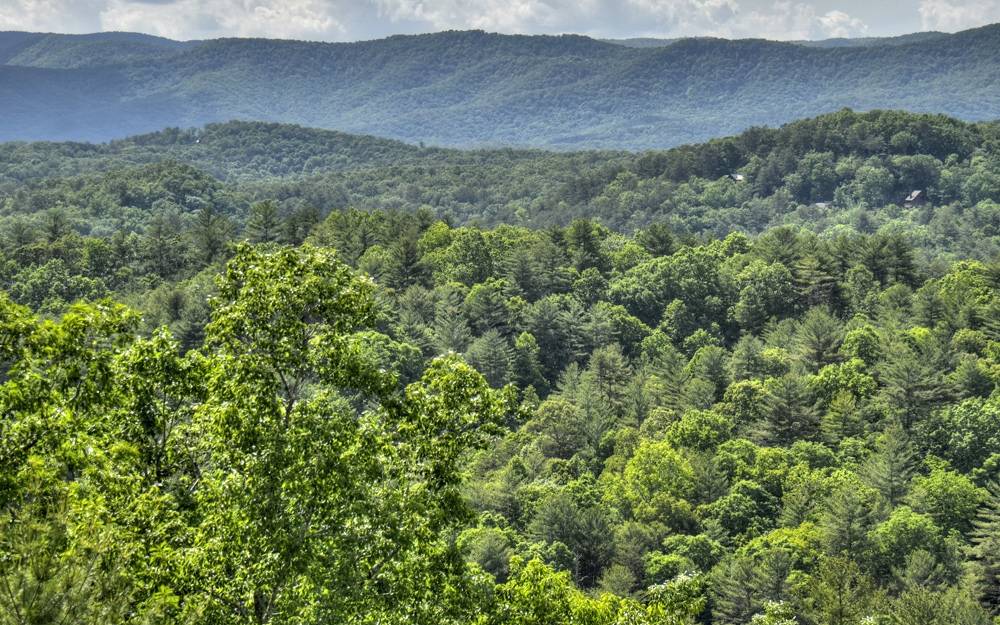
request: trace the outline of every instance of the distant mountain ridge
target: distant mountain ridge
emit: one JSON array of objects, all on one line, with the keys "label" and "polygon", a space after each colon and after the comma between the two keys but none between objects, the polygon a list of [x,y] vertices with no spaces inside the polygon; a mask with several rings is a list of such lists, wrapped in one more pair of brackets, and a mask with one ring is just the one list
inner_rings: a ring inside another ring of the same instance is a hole
[{"label": "distant mountain ridge", "polygon": [[941,113],[972,121],[1000,118],[1000,24],[954,34],[917,34],[883,44],[785,43],[755,40],[686,39],[664,46],[634,47],[577,36],[509,36],[468,30],[350,43],[314,43],[282,40],[236,39],[184,42],[126,33],[79,36],[0,33],[0,139],[106,141],[170,126],[189,127],[237,119],[284,122],[445,146],[465,147],[506,145],[565,149],[588,147],[640,149],[668,147],[734,133],[754,125],[774,125],[847,107],[863,110],[882,108]]},{"label": "distant mountain ridge", "polygon": [[115,32],[74,35],[43,33],[0,32],[0,64],[16,66],[64,69],[92,66],[110,65],[158,58],[183,51],[199,45],[200,41],[183,42],[139,33]]}]

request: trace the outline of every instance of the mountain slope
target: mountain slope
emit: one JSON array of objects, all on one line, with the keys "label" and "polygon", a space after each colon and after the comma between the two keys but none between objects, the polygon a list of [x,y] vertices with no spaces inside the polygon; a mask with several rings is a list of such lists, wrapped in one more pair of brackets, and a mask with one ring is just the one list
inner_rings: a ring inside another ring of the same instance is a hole
[{"label": "mountain slope", "polygon": [[137,33],[115,32],[75,35],[11,32],[0,32],[0,58],[1,64],[59,69],[110,65],[158,58],[192,48],[201,42],[183,42]]},{"label": "mountain slope", "polygon": [[[887,111],[856,113],[846,110],[773,129],[755,128],[736,136],[661,151],[625,152],[516,150],[462,150],[419,147],[373,137],[259,122],[235,122],[186,131],[173,129],[99,145],[76,143],[0,143],[0,239],[10,240],[66,221],[87,234],[109,235],[120,230],[143,232],[161,217],[189,222],[205,203],[242,224],[253,202],[273,199],[301,237],[325,213],[337,209],[390,210],[443,218],[454,224],[563,226],[578,218],[594,219],[615,230],[631,232],[659,222],[683,237],[724,236],[733,230],[754,233],[788,223],[834,238],[850,232],[905,234],[922,253],[988,259],[1000,254],[1000,122],[971,124],[943,116]],[[913,190],[921,190],[925,202],[906,206]]]},{"label": "mountain slope", "polygon": [[[754,40],[686,39],[664,47],[632,48],[576,36],[506,36],[476,32],[451,32],[346,44],[234,39],[178,44],[181,48],[145,41],[103,42],[120,50],[120,59],[109,65],[113,53],[94,51],[103,65],[80,58],[76,68],[51,69],[60,55],[54,50],[35,54],[33,67],[12,67],[30,56],[28,52],[6,53],[7,66],[0,68],[0,110],[14,112],[0,119],[0,139],[50,139],[103,140],[170,126],[191,126],[234,119],[280,121],[450,146],[510,144],[522,146],[648,148],[665,147],[737,132],[754,125],[777,124],[846,107],[860,109],[891,108],[944,113],[968,120],[1000,118],[1000,25],[896,45],[824,48]],[[158,52],[136,58],[129,51],[138,45]]]},{"label": "mountain slope", "polygon": [[40,142],[15,142],[0,144],[0,183],[20,183],[51,176],[65,176],[106,171],[130,165],[141,165],[169,160],[191,164],[223,180],[262,180],[324,172],[346,171],[418,162],[431,164],[442,159],[468,161],[478,153],[436,148],[423,148],[393,140],[290,125],[258,122],[228,122],[191,130],[170,129],[101,144]]}]

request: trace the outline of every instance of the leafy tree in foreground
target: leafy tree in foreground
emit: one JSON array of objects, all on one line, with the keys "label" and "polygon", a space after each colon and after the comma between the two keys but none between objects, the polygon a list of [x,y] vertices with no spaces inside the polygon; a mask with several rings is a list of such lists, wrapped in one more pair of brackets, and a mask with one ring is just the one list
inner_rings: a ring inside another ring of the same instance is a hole
[{"label": "leafy tree in foreground", "polygon": [[215,621],[294,622],[302,618],[339,621],[448,621],[452,604],[434,599],[460,584],[461,563],[438,536],[465,516],[457,492],[461,453],[482,443],[500,417],[501,405],[480,376],[451,358],[432,362],[423,378],[400,393],[390,370],[396,347],[385,337],[364,329],[372,322],[371,285],[355,277],[328,253],[306,248],[266,254],[244,247],[228,265],[206,340],[209,363],[207,399],[195,417],[205,435],[201,445],[207,461],[197,496],[202,520],[195,530],[198,545],[192,591]]},{"label": "leafy tree in foreground", "polygon": [[371,283],[354,276],[329,253],[307,248],[267,253],[243,246],[221,280],[204,350],[182,358],[167,335],[136,340],[134,315],[115,307],[79,308],[56,324],[35,324],[19,310],[7,307],[3,345],[14,359],[0,394],[7,411],[2,458],[3,508],[17,521],[3,532],[0,579],[19,590],[3,594],[4,614],[22,615],[14,622],[50,622],[68,618],[97,623],[151,620],[168,612],[178,621],[230,623],[365,622],[447,622],[463,619],[477,584],[446,536],[468,517],[459,489],[464,452],[481,445],[500,419],[506,403],[478,374],[452,357],[432,361],[421,380],[401,389],[392,370],[398,346],[372,330]]}]

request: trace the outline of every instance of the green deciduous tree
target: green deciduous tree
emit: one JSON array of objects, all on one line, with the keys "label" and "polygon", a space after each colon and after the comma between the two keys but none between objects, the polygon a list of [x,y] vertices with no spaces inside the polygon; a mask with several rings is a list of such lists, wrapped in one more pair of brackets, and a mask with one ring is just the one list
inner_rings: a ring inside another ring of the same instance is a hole
[{"label": "green deciduous tree", "polygon": [[[338,620],[360,614],[384,614],[384,618],[448,618],[448,607],[421,600],[458,571],[441,565],[449,546],[436,537],[462,516],[455,490],[460,480],[458,462],[464,448],[475,445],[499,418],[498,407],[483,379],[453,360],[435,360],[422,379],[398,395],[394,378],[386,372],[393,345],[365,328],[372,318],[371,284],[356,278],[329,254],[308,248],[265,254],[244,247],[227,268],[206,340],[210,360],[206,399],[195,418],[205,434],[200,446],[208,458],[197,493],[202,520],[194,530],[200,548],[193,556],[190,586],[195,605],[218,622],[293,622],[308,615]],[[321,592],[332,582],[343,591],[333,594]]]}]

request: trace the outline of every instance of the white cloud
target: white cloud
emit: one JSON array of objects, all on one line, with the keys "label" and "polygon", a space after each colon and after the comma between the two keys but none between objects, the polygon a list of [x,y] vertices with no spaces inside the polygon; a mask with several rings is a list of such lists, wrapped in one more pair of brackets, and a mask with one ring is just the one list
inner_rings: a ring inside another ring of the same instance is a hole
[{"label": "white cloud", "polygon": [[867,33],[869,29],[867,25],[860,19],[853,17],[842,11],[833,10],[818,18],[819,26],[826,37],[839,38],[845,38],[861,36]]},{"label": "white cloud", "polygon": [[787,1],[779,1],[771,4],[743,11],[735,22],[719,34],[728,37],[753,37],[786,40],[798,40],[811,38],[817,24],[816,14],[813,7],[804,3],[794,3]]},{"label": "white cloud", "polygon": [[892,32],[904,23],[915,29],[918,16],[926,29],[956,30],[1000,19],[1000,0],[894,0],[892,10],[869,0],[0,0],[0,29],[70,32],[90,32],[98,30],[134,30],[183,39],[229,36],[257,36],[335,40],[368,39],[392,34],[475,28],[506,33],[578,33],[601,37],[655,36],[660,37],[706,36],[793,39],[854,36]]},{"label": "white cloud", "polygon": [[344,26],[335,18],[332,3],[321,0],[178,0],[154,2],[137,2],[133,0],[109,0],[100,14],[100,22],[103,30],[139,31],[179,39],[222,36],[333,39],[343,37]]},{"label": "white cloud", "polygon": [[0,30],[65,31],[98,30],[100,25],[97,15],[106,0],[0,0]]},{"label": "white cloud", "polygon": [[660,15],[668,18],[661,21],[660,25],[668,36],[696,35],[700,34],[733,38],[748,37],[790,40],[853,36],[867,32],[868,28],[863,21],[837,9],[820,15],[812,3],[786,0],[738,3],[734,0],[689,0],[682,2],[667,2],[663,0],[628,0],[635,5],[661,5]]},{"label": "white cloud", "polygon": [[526,33],[557,32],[574,32],[606,37],[629,36],[677,37],[681,36],[760,37],[778,39],[803,39],[816,37],[851,36],[868,31],[864,22],[842,11],[832,11],[819,15],[811,3],[779,0],[482,0],[475,2],[464,0],[374,0],[381,17],[396,22],[416,22],[432,30],[459,28],[479,28],[493,31]]},{"label": "white cloud", "polygon": [[995,22],[1000,21],[1000,0],[922,0],[918,9],[924,30],[937,30],[951,32],[980,26]]},{"label": "white cloud", "polygon": [[627,0],[625,4],[639,15],[662,28],[667,28],[673,31],[688,30],[710,32],[731,23],[741,9],[735,0]]},{"label": "white cloud", "polygon": [[418,22],[426,24],[435,30],[452,29],[479,29],[502,32],[550,32],[565,31],[565,24],[584,24],[602,10],[606,3],[595,0],[481,0],[475,3],[464,0],[372,0],[380,16],[394,22]]}]

